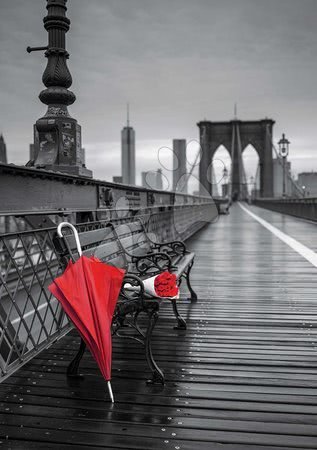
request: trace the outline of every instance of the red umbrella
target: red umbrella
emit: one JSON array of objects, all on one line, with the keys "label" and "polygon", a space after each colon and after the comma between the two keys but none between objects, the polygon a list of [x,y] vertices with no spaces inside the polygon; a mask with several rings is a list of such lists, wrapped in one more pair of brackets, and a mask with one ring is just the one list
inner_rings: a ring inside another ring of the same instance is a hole
[{"label": "red umbrella", "polygon": [[71,260],[62,275],[54,280],[49,289],[62,305],[65,311],[76,327],[93,355],[108,385],[111,400],[114,401],[110,382],[111,376],[112,346],[111,326],[113,314],[120,291],[125,271],[106,264],[94,257],[83,256],[76,227],[66,222],[59,224],[57,232],[62,237],[62,227],[68,226],[74,231],[79,258],[74,264]]}]

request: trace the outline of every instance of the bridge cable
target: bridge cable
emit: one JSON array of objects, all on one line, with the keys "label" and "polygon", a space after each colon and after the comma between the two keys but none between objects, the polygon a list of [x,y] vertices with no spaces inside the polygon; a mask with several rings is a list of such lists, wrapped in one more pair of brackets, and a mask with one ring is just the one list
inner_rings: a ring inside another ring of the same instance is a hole
[{"label": "bridge cable", "polygon": [[243,197],[248,197],[247,182],[246,173],[242,157],[242,146],[241,142],[240,129],[238,124],[236,124],[237,141],[238,145],[238,153],[239,169],[239,173],[241,168],[241,173],[242,181],[241,185],[242,189],[242,193]]}]

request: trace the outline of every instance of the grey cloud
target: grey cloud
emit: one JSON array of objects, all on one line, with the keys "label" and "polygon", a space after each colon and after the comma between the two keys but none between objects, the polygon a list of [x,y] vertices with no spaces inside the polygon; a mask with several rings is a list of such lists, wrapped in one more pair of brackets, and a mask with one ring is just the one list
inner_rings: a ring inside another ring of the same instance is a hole
[{"label": "grey cloud", "polygon": [[[136,129],[138,166],[141,170],[145,163],[156,167],[156,151],[148,141],[171,142],[173,137],[198,138],[196,122],[205,117],[211,120],[228,120],[233,117],[233,103],[238,100],[239,116],[243,119],[257,119],[268,115],[276,119],[276,137],[284,130],[292,142],[291,155],[301,155],[308,152],[311,156],[310,167],[317,166],[314,153],[315,141],[316,76],[317,68],[317,35],[315,21],[317,10],[316,0],[162,0],[70,0],[68,4],[72,27],[68,37],[68,48],[71,54],[69,65],[75,81],[72,87],[78,99],[70,111],[83,127],[83,137],[89,164],[108,179],[120,166],[120,132],[125,120],[125,102],[131,101],[132,122]],[[32,125],[46,110],[36,97],[42,88],[41,79],[46,59],[40,54],[26,55],[25,46],[46,44],[46,33],[42,26],[42,18],[46,13],[44,0],[0,0],[0,94],[1,98],[0,131],[4,132],[8,146],[10,160],[19,163],[27,162],[28,144],[32,141]],[[105,169],[99,167],[104,163]]]}]

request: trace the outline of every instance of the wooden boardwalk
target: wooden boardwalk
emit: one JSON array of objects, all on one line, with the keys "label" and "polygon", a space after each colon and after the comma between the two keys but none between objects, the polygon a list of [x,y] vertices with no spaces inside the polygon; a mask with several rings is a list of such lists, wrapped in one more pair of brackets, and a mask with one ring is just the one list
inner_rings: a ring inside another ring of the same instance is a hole
[{"label": "wooden boardwalk", "polygon": [[[146,386],[148,373],[139,344],[114,339],[113,385],[116,399],[114,406],[109,403],[104,383],[90,355],[86,353],[82,367],[85,379],[79,382],[66,380],[65,369],[79,340],[74,334],[61,340],[0,385],[0,449],[125,449],[240,450],[317,449],[317,298],[317,269],[255,221],[235,204],[229,216],[221,217],[217,223],[207,227],[194,237],[188,245],[198,254],[192,279],[200,299],[197,304],[182,303],[181,310],[188,323],[187,332],[175,331],[169,305],[163,308],[155,334],[154,353],[167,376],[166,386]],[[316,225],[255,208],[252,210],[316,251]]]}]

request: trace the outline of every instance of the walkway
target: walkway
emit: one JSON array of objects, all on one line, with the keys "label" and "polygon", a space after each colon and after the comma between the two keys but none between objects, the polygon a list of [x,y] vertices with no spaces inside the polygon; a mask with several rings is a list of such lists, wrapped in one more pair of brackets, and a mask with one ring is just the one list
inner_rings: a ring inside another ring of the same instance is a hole
[{"label": "walkway", "polygon": [[[68,382],[65,376],[65,368],[78,342],[76,335],[68,336],[40,355],[0,386],[0,447],[4,449],[38,450],[43,449],[125,449],[240,450],[317,449],[317,443],[317,275],[317,268],[264,227],[238,205],[234,205],[229,216],[222,216],[218,222],[202,230],[188,245],[197,253],[193,282],[201,299],[194,306],[185,301],[181,309],[188,322],[188,329],[185,333],[173,330],[168,306],[161,312],[162,319],[156,329],[154,352],[168,379],[165,387],[146,386],[144,382],[148,374],[139,345],[114,340],[113,387],[117,400],[114,406],[109,403],[104,383],[90,355],[86,353],[82,369],[86,376],[82,382]],[[317,225],[252,207],[247,208],[313,250],[317,249]]]}]

